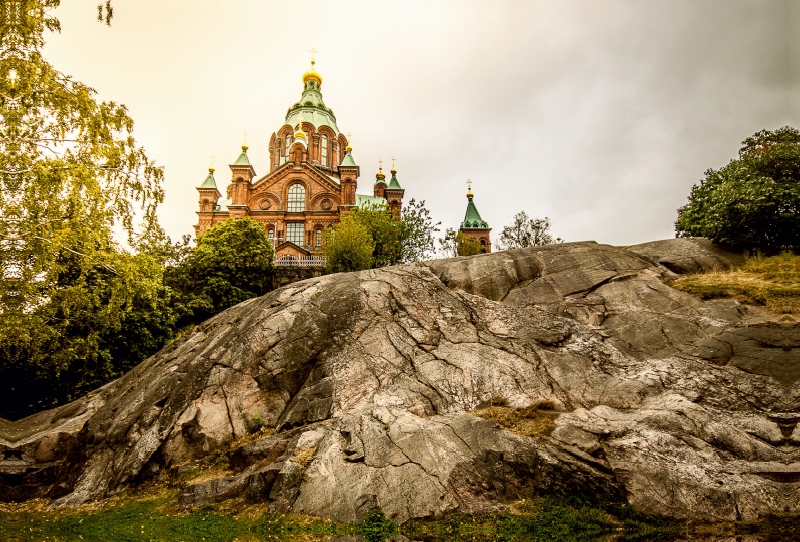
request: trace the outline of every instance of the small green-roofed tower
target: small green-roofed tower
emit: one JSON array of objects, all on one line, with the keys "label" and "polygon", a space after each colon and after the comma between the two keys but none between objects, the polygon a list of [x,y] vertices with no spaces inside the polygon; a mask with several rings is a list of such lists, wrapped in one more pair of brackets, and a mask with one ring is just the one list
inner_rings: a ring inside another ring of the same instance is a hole
[{"label": "small green-roofed tower", "polygon": [[352,148],[348,139],[345,151],[345,155],[338,167],[338,172],[341,180],[342,192],[342,201],[341,206],[352,206],[356,205],[356,200],[357,180],[360,175],[360,168],[356,163],[352,155]]},{"label": "small green-roofed tower", "polygon": [[387,201],[392,212],[399,216],[402,206],[402,202],[404,195],[404,190],[401,186],[397,178],[397,171],[395,165],[395,158],[392,158],[391,178],[388,187],[385,188],[384,192],[384,196]]},{"label": "small green-roofed tower", "polygon": [[387,186],[385,178],[386,177],[382,170],[382,160],[379,160],[379,170],[376,175],[376,179],[374,185],[374,197],[383,197],[386,195],[384,193]]},{"label": "small green-roofed tower", "polygon": [[199,194],[199,209],[198,213],[201,217],[201,221],[202,223],[204,213],[213,213],[215,207],[221,195],[217,187],[214,175],[215,168],[210,167],[208,171],[208,175],[202,183],[197,189]]},{"label": "small green-roofed tower", "polygon": [[471,189],[472,181],[467,180],[468,190],[467,194],[468,202],[464,220],[462,222],[459,229],[460,233],[467,235],[476,239],[480,242],[483,252],[490,253],[491,249],[490,233],[491,229],[486,221],[483,220],[474,202],[474,195]]}]

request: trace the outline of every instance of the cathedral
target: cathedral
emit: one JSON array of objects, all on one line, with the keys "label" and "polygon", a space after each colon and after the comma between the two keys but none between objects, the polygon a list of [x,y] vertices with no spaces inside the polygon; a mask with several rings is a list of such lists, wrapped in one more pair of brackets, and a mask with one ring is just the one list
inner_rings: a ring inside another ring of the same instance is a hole
[{"label": "cathedral", "polygon": [[231,179],[224,196],[218,189],[212,167],[205,180],[197,189],[199,194],[198,222],[194,233],[198,238],[210,227],[227,219],[249,217],[264,224],[268,237],[275,247],[276,263],[320,262],[324,228],[338,221],[342,213],[352,208],[373,205],[385,206],[399,215],[404,195],[393,164],[388,183],[381,167],[377,173],[372,195],[356,194],[360,168],[356,163],[347,138],[339,129],[333,111],[324,104],[321,93],[322,77],[315,71],[313,59],[311,69],[302,76],[304,88],[300,101],[288,109],[284,123],[271,137],[269,142],[270,172],[258,178],[247,154],[248,146],[243,146],[240,156],[230,165]]},{"label": "cathedral", "polygon": [[[196,238],[216,224],[231,218],[249,217],[263,223],[269,239],[275,248],[275,259],[278,266],[321,266],[324,262],[321,256],[324,229],[339,221],[341,214],[351,209],[370,205],[384,206],[399,216],[404,196],[393,162],[388,183],[381,166],[376,176],[372,195],[356,194],[360,168],[353,157],[348,139],[339,129],[333,111],[324,104],[321,92],[322,78],[315,70],[315,63],[312,58],[311,69],[302,76],[304,88],[300,100],[288,109],[283,125],[271,137],[269,143],[269,173],[258,178],[247,154],[248,146],[242,146],[241,153],[231,166],[231,180],[224,195],[218,190],[213,167],[197,190],[199,195],[198,223],[194,226]],[[465,219],[460,226],[460,231],[479,240],[484,252],[491,252],[490,229],[477,212],[470,188]]]}]

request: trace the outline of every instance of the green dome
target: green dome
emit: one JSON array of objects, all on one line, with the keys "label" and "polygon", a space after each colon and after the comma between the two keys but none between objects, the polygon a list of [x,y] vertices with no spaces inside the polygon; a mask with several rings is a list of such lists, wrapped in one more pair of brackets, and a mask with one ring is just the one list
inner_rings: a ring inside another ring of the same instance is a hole
[{"label": "green dome", "polygon": [[284,124],[295,128],[300,121],[312,124],[318,129],[322,126],[329,126],[337,136],[340,132],[336,123],[336,119],[333,111],[325,106],[320,90],[320,84],[313,78],[306,80],[303,93],[299,102],[293,105],[287,112]]}]

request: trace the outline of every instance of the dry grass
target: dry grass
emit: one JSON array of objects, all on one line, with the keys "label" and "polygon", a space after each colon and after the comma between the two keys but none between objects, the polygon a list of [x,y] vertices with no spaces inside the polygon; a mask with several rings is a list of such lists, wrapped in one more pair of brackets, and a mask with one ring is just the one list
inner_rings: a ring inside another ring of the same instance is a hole
[{"label": "dry grass", "polygon": [[304,448],[297,451],[293,457],[294,461],[303,467],[306,467],[308,463],[312,460],[314,456],[316,451],[316,447],[312,448]]},{"label": "dry grass", "polygon": [[725,297],[733,298],[742,303],[758,305],[771,312],[779,315],[800,314],[800,257],[790,253],[784,253],[778,256],[766,257],[758,255],[747,258],[745,264],[736,269],[683,276],[672,282],[670,286],[705,299]]},{"label": "dry grass", "polygon": [[227,449],[232,449],[247,443],[263,439],[274,434],[274,428],[264,426],[257,429],[234,441],[227,445]]},{"label": "dry grass", "polygon": [[537,437],[549,435],[555,427],[553,410],[555,405],[548,401],[540,402],[524,408],[517,408],[509,407],[504,399],[494,398],[488,406],[476,409],[471,414],[494,422],[521,436]]}]

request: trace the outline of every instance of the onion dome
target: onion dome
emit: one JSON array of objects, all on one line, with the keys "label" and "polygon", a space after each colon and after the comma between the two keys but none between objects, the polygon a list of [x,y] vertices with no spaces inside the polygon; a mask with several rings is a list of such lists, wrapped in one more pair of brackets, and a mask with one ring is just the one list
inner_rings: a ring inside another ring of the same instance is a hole
[{"label": "onion dome", "polygon": [[315,61],[312,56],[311,65],[311,69],[303,74],[302,80],[305,85],[310,79],[316,81],[318,85],[322,85],[322,77],[315,70]]},{"label": "onion dome", "polygon": [[379,170],[377,174],[376,173],[376,178],[375,185],[382,184],[386,184],[385,179],[385,175],[382,170],[382,160],[379,160]]},{"label": "onion dome", "polygon": [[302,78],[304,89],[300,100],[287,111],[284,124],[294,127],[299,122],[307,122],[311,124],[317,129],[322,126],[328,126],[338,135],[339,131],[333,111],[324,104],[320,90],[323,78],[315,71],[315,61],[312,57],[310,70],[303,74]]}]

